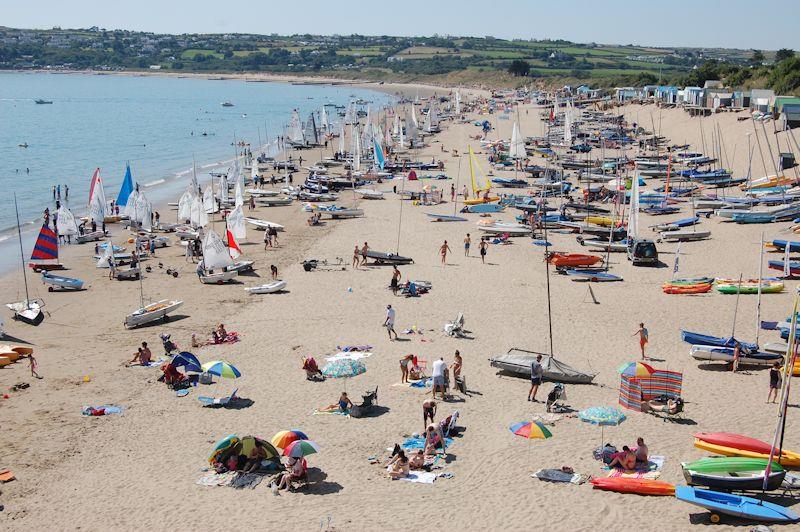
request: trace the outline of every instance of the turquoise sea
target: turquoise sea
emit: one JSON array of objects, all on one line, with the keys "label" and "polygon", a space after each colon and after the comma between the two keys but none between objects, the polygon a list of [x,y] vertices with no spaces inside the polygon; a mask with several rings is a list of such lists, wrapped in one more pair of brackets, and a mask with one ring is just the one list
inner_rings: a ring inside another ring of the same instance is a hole
[{"label": "turquoise sea", "polygon": [[[100,167],[108,200],[115,198],[124,174],[126,162],[130,162],[134,179],[145,187],[151,201],[175,201],[177,191],[188,178],[194,157],[200,182],[208,179],[209,169],[234,157],[233,139],[249,141],[254,147],[281,134],[293,109],[298,108],[303,121],[325,104],[346,105],[354,99],[373,101],[373,109],[388,102],[390,97],[380,92],[343,86],[308,85],[169,77],[40,73],[0,73],[0,183],[4,207],[0,211],[0,240],[8,241],[16,231],[12,193],[17,195],[21,222],[32,232],[41,222],[41,213],[47,205],[53,208],[52,186],[61,184],[63,200],[66,184],[69,188],[69,206],[76,215],[85,212],[91,176],[95,168]],[[34,99],[50,100],[53,104],[35,104]],[[221,102],[231,102],[234,107],[222,107]]]}]

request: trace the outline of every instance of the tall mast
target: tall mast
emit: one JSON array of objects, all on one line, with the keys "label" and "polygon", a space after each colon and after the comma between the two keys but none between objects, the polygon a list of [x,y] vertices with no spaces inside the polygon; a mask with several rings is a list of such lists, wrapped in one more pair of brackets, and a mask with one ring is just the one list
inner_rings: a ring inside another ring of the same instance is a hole
[{"label": "tall mast", "polygon": [[17,224],[20,251],[20,255],[25,291],[25,305],[26,309],[30,309],[29,295],[28,288],[27,278],[25,268],[24,253],[23,249],[20,225],[17,201],[16,197],[16,193],[14,193],[14,201]]}]

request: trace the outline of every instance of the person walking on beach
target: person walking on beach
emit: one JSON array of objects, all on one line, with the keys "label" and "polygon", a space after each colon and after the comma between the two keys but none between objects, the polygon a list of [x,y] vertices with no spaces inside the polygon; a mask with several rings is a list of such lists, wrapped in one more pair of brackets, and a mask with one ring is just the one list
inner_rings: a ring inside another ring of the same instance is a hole
[{"label": "person walking on beach", "polygon": [[479,246],[479,251],[482,263],[483,264],[485,264],[485,257],[487,253],[488,243],[484,237],[482,237]]},{"label": "person walking on beach", "polygon": [[768,393],[767,403],[776,403],[777,401],[778,391],[781,387],[782,378],[781,373],[781,366],[780,362],[775,362],[769,371],[770,384],[769,385],[769,395]]},{"label": "person walking on beach", "polygon": [[367,263],[367,258],[369,249],[370,249],[367,242],[365,241],[363,246],[361,250],[361,254],[362,260],[361,265],[366,267]]},{"label": "person walking on beach", "polygon": [[394,329],[394,325],[396,316],[395,310],[393,309],[391,305],[387,305],[387,310],[384,325],[387,329],[390,341],[392,340],[392,335],[394,332],[395,340],[398,338],[397,334]]},{"label": "person walking on beach", "polygon": [[29,367],[32,377],[39,379],[44,378],[38,374],[38,363],[32,353],[28,355],[29,361]]},{"label": "person walking on beach", "polygon": [[454,202],[455,200],[455,195],[456,193],[454,184],[451,184],[451,201]]},{"label": "person walking on beach", "polygon": [[464,185],[462,190],[462,194],[463,196],[465,201],[469,198],[468,193],[466,185]]},{"label": "person walking on beach", "polygon": [[268,249],[266,248],[268,247],[272,247],[272,241],[271,234],[269,230],[269,228],[265,231],[264,240],[264,245],[265,243],[264,250]]},{"label": "person walking on beach", "polygon": [[399,286],[399,282],[402,276],[399,270],[395,264],[393,268],[392,278],[390,284],[394,296],[395,295],[396,297]]},{"label": "person walking on beach", "polygon": [[113,248],[112,251],[112,256],[108,258],[109,272],[109,280],[114,279],[116,274],[116,267],[115,262],[113,256]]},{"label": "person walking on beach", "polygon": [[542,355],[537,355],[536,360],[531,365],[531,387],[528,396],[528,401],[537,402],[536,394],[542,381],[543,369],[541,365]]},{"label": "person walking on beach", "polygon": [[352,266],[355,269],[359,269],[360,261],[360,250],[358,244],[356,244],[354,248]]},{"label": "person walking on beach", "polygon": [[442,268],[446,265],[446,258],[448,251],[452,252],[451,251],[448,244],[446,239],[440,247],[439,250],[441,257]]},{"label": "person walking on beach", "polygon": [[255,210],[255,203],[254,196],[250,196],[248,202],[248,206],[250,211],[252,211],[254,208]]},{"label": "person walking on beach", "polygon": [[471,243],[471,238],[469,233],[467,233],[465,238],[464,241],[464,256],[467,257],[469,256],[469,252]]},{"label": "person walking on beach", "polygon": [[639,335],[639,341],[641,353],[641,358],[644,360],[648,359],[645,355],[645,347],[649,340],[649,331],[645,328],[644,323],[640,323],[637,332],[633,336]]}]

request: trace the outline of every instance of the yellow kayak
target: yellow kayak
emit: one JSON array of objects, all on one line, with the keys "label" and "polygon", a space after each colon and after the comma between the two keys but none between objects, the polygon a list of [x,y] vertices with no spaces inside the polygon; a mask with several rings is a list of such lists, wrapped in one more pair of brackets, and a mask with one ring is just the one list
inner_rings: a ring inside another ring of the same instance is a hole
[{"label": "yellow kayak", "polygon": [[464,205],[474,205],[497,202],[501,198],[492,196],[487,198],[478,198],[468,199],[464,201]]},{"label": "yellow kayak", "polygon": [[[767,454],[747,450],[743,450],[725,446],[713,444],[699,439],[695,439],[694,444],[695,447],[717,454],[727,456],[738,456],[754,458],[770,458]],[[780,459],[776,457],[774,459],[784,466],[796,467],[800,466],[800,454],[792,451],[783,450]]]},{"label": "yellow kayak", "polygon": [[594,216],[588,216],[585,221],[588,223],[594,224],[599,226],[608,227],[612,226],[614,222],[612,218],[608,217]]}]

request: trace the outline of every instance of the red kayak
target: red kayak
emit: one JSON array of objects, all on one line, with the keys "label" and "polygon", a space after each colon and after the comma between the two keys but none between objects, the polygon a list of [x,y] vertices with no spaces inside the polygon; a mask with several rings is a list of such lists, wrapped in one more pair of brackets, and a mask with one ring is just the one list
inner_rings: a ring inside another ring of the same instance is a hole
[{"label": "red kayak", "polygon": [[[715,432],[713,433],[700,433],[694,434],[694,438],[713,444],[736,449],[749,451],[764,454],[769,454],[771,446],[766,442],[738,434],[723,432]],[[774,451],[777,453],[777,449]]]},{"label": "red kayak", "polygon": [[551,264],[557,267],[572,267],[591,266],[602,260],[602,257],[593,255],[569,253],[552,253],[548,255],[546,260]]},{"label": "red kayak", "polygon": [[675,485],[661,481],[648,479],[619,477],[605,477],[603,478],[594,478],[590,481],[596,489],[600,489],[622,493],[631,493],[645,495],[672,496],[675,492]]}]

